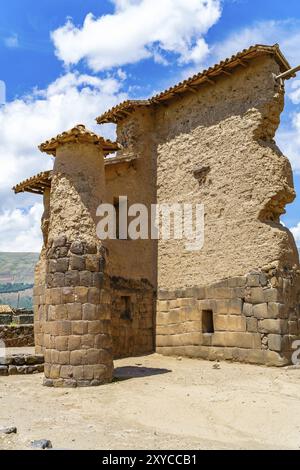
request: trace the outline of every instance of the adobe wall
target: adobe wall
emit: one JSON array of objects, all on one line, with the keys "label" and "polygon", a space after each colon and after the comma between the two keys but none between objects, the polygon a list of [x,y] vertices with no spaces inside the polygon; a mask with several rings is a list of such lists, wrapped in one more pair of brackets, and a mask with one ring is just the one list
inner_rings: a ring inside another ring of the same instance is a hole
[{"label": "adobe wall", "polygon": [[[299,315],[300,289],[298,253],[291,233],[278,222],[286,204],[295,198],[290,162],[280,151],[273,140],[284,104],[284,93],[273,76],[279,73],[279,67],[273,58],[267,56],[258,59],[246,68],[242,67],[230,77],[218,78],[217,85],[207,85],[197,94],[192,94],[173,101],[166,108],[158,107],[155,115],[157,142],[157,202],[174,202],[203,203],[205,208],[205,242],[201,251],[186,251],[183,241],[158,241],[158,256],[157,351],[164,354],[175,354],[212,359],[227,359],[281,366],[291,361],[292,341],[299,338],[300,328]],[[207,316],[213,324],[208,330],[205,324]]]},{"label": "adobe wall", "polygon": [[[299,261],[295,243],[289,231],[277,222],[279,214],[283,213],[285,205],[295,197],[291,167],[288,160],[275,145],[273,139],[284,103],[283,92],[273,78],[273,74],[279,74],[279,67],[272,57],[258,59],[246,68],[241,67],[230,77],[218,78],[218,84],[202,87],[198,95],[191,94],[171,103],[165,108],[159,107],[155,116],[157,141],[157,202],[180,202],[203,203],[205,207],[205,243],[202,251],[190,252],[185,250],[183,241],[166,242],[160,241],[158,249],[158,283],[160,288],[179,288],[207,284],[229,277],[242,275],[271,263],[277,263],[279,268],[293,268]],[[193,171],[209,168],[207,178],[201,182],[195,178]]]},{"label": "adobe wall", "polygon": [[[157,268],[157,242],[150,240],[109,240],[105,243],[109,251],[109,260],[108,271],[111,277],[113,350],[115,358],[149,353],[154,350],[156,286]],[[118,157],[127,157],[134,160],[130,162],[105,166],[106,188],[106,201],[112,204],[120,196],[127,196],[129,206],[136,203],[145,205],[150,210],[156,198],[156,168],[155,153],[153,149],[153,123],[151,115],[147,112],[139,111],[119,125],[117,129],[118,141],[123,147],[122,151],[118,152]],[[130,315],[126,315],[124,311],[124,297],[129,297],[130,309]]]}]

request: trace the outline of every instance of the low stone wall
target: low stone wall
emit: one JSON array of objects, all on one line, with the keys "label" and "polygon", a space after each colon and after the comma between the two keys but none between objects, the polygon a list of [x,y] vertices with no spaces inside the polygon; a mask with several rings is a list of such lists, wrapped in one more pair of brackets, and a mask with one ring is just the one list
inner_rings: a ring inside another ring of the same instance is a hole
[{"label": "low stone wall", "polygon": [[29,325],[4,325],[0,326],[0,340],[4,341],[6,347],[34,347],[34,328],[33,324]]},{"label": "low stone wall", "polygon": [[111,288],[112,316],[112,325],[113,353],[114,359],[125,357],[136,356],[150,353],[154,351],[154,292],[153,288],[149,282],[145,280],[130,280],[119,277],[112,277],[110,282]]},{"label": "low stone wall", "polygon": [[0,376],[17,375],[31,374],[40,373],[44,372],[44,357],[41,355],[17,354],[9,355],[4,357],[0,357]]},{"label": "low stone wall", "polygon": [[156,340],[157,352],[166,355],[177,355],[215,360],[219,359],[277,366],[282,366],[291,363],[292,347],[293,341],[300,338],[300,326],[299,303],[300,284],[299,273],[295,272],[280,272],[275,268],[269,267],[264,271],[251,272],[248,276],[227,279],[209,286],[172,291],[162,290],[158,292],[157,311],[157,333]]}]

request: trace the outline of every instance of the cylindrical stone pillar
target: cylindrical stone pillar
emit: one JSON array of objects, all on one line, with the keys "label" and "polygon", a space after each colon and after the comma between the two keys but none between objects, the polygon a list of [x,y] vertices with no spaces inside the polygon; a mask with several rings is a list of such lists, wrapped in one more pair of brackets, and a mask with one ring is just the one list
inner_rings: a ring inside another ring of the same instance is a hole
[{"label": "cylindrical stone pillar", "polygon": [[43,343],[45,359],[45,385],[61,387],[90,386],[103,384],[112,380],[113,368],[109,279],[105,271],[107,252],[96,234],[96,209],[105,199],[105,180],[103,150],[104,140],[85,130],[84,126],[79,126],[42,145],[40,150],[56,155],[52,179],[50,201],[50,215],[46,254],[46,278],[45,301],[46,319],[43,324]]}]

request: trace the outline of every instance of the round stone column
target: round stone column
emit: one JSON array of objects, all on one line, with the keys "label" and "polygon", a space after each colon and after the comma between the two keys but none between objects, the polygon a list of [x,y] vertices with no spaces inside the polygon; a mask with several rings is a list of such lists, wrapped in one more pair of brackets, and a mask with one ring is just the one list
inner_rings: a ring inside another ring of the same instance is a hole
[{"label": "round stone column", "polygon": [[106,274],[107,251],[96,235],[96,212],[98,205],[105,201],[104,151],[115,150],[116,145],[86,130],[84,126],[77,127],[40,146],[41,150],[56,156],[51,184],[49,229],[46,250],[45,308],[46,318],[43,324],[43,342],[45,358],[45,376],[44,385],[60,387],[93,386],[111,382],[113,374],[113,365],[111,327],[110,291],[109,278]]}]

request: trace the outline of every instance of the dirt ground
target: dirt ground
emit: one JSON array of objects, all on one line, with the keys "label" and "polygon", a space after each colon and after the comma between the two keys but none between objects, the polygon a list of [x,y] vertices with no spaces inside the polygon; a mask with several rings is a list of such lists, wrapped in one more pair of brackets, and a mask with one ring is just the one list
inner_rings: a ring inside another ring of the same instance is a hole
[{"label": "dirt ground", "polygon": [[29,449],[32,439],[51,439],[54,449],[254,449],[300,449],[300,369],[278,369],[247,365],[224,363],[220,364],[197,360],[164,357],[155,355],[115,361],[117,381],[103,387],[84,389],[51,389],[41,386],[43,375],[0,377],[0,427],[17,426],[17,435],[0,435],[0,449]]}]

